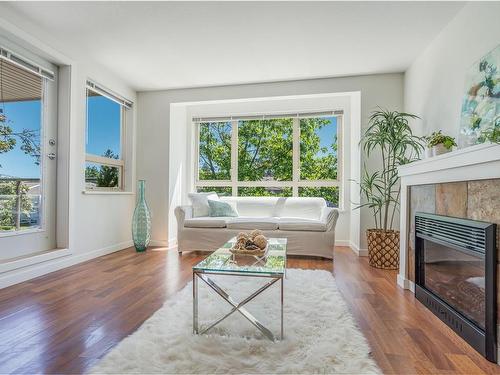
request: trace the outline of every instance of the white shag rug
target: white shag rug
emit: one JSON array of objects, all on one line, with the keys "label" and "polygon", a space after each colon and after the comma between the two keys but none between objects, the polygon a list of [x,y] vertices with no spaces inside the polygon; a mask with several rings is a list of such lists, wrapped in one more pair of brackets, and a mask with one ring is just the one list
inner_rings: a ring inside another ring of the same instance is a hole
[{"label": "white shag rug", "polygon": [[[133,334],[125,339],[106,355],[90,372],[97,374],[151,373],[184,374],[240,373],[271,374],[277,373],[372,374],[382,373],[370,355],[370,348],[355,322],[337,288],[332,274],[326,271],[289,269],[285,280],[284,305],[284,317],[285,337],[284,341],[274,343],[268,340],[237,311],[205,335],[192,335],[192,282],[171,298]],[[278,281],[245,307],[266,326],[279,336],[280,294]],[[207,286],[203,281],[199,280],[200,301],[198,306],[201,328],[230,310],[231,306]],[[218,276],[212,278],[227,290],[238,302],[265,283],[268,279],[245,278],[226,276]]]}]

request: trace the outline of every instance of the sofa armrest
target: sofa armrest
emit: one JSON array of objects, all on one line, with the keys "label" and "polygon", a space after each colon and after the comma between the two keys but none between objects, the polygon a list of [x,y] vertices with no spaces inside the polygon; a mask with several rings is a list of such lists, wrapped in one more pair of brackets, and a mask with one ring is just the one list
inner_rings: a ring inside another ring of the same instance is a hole
[{"label": "sofa armrest", "polygon": [[174,209],[175,215],[177,220],[178,228],[182,228],[184,225],[184,221],[187,219],[191,219],[192,217],[192,210],[193,212],[192,206],[179,206]]},{"label": "sofa armrest", "polygon": [[336,224],[339,214],[338,209],[329,207],[325,207],[322,209],[320,221],[326,223],[327,227],[327,231],[333,231],[335,228]]}]

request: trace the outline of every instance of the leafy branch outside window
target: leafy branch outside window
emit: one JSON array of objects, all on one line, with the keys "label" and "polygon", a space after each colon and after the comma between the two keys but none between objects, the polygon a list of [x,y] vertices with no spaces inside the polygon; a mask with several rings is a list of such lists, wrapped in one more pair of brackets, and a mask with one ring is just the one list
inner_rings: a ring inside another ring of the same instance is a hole
[{"label": "leafy branch outside window", "polygon": [[[29,186],[24,182],[20,180],[13,180],[9,179],[0,179],[0,230],[10,230],[15,229],[19,230],[21,226],[21,215],[29,218],[34,207],[33,202],[27,194],[29,190]],[[0,109],[0,154],[6,153],[15,149],[19,141],[21,144],[20,149],[26,154],[34,158],[34,164],[40,165],[40,141],[39,132],[35,130],[25,129],[19,132],[14,131],[11,123],[7,118],[3,109]],[[0,173],[2,166],[0,164]]]},{"label": "leafy branch outside window", "polygon": [[[98,167],[94,165],[90,166],[87,166],[85,170],[85,177],[86,181],[90,181],[95,182],[97,187],[114,187],[119,186],[119,168],[110,166],[102,165]],[[115,155],[112,150],[108,149],[102,156],[108,158],[114,159],[118,159],[118,155]]]}]

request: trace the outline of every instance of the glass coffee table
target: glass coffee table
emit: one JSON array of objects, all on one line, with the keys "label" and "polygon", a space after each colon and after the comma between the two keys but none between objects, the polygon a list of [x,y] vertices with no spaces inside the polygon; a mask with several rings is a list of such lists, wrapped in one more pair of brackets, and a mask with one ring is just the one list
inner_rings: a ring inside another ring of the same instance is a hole
[{"label": "glass coffee table", "polygon": [[[235,312],[238,312],[263,333],[270,341],[283,340],[283,290],[286,271],[286,250],[287,238],[269,238],[268,243],[268,250],[264,257],[260,257],[245,255],[234,255],[229,251],[237,239],[233,238],[205,259],[193,267],[193,333],[202,334],[207,332]],[[244,306],[279,280],[280,284],[281,318],[281,331],[278,338],[252,315]],[[201,330],[198,323],[198,279],[205,283],[223,299],[233,307],[229,312]],[[270,280],[240,302],[235,301],[228,293],[211,279],[209,275],[222,275],[259,278],[267,278]]]}]

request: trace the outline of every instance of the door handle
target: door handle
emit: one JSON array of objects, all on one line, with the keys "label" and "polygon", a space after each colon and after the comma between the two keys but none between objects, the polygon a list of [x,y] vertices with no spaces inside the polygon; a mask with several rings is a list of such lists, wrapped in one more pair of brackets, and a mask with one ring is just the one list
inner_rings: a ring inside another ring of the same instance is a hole
[{"label": "door handle", "polygon": [[50,160],[54,160],[56,158],[56,154],[54,153],[50,153],[47,155]]}]

